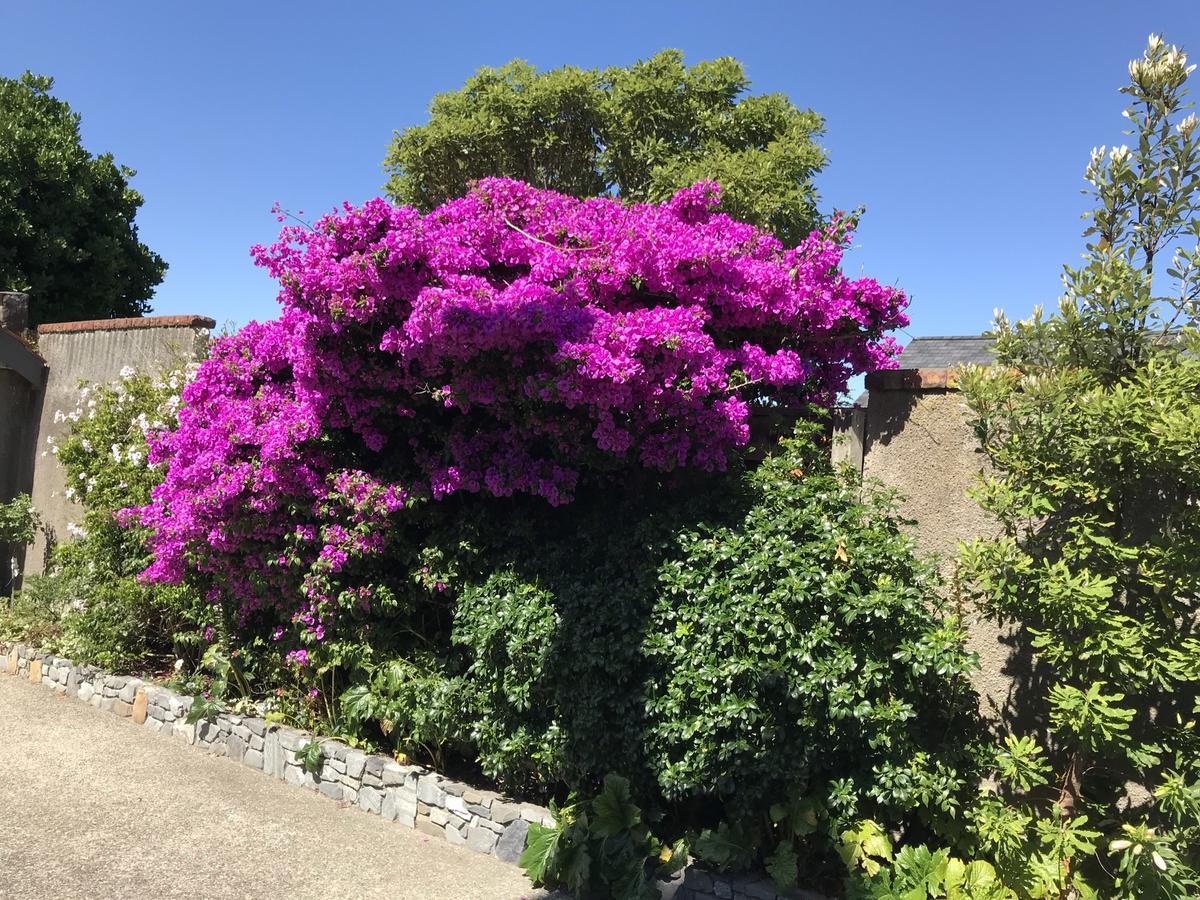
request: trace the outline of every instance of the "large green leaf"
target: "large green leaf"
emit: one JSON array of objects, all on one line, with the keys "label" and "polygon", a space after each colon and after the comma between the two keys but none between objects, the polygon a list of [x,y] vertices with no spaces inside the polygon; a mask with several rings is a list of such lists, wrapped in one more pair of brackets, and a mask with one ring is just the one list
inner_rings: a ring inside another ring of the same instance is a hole
[{"label": "large green leaf", "polygon": [[594,799],[593,806],[595,816],[591,831],[595,834],[604,837],[611,837],[633,828],[640,820],[640,810],[632,801],[629,783],[624,777],[609,774],[605,779],[603,791]]},{"label": "large green leaf", "polygon": [[544,883],[547,867],[555,853],[562,833],[558,828],[548,828],[532,822],[529,826],[525,849],[518,861],[518,865],[535,885]]}]

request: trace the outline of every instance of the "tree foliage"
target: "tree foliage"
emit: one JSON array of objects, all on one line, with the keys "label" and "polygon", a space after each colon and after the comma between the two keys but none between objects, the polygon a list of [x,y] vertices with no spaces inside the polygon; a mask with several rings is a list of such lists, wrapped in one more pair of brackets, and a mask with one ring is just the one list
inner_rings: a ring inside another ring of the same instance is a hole
[{"label": "tree foliage", "polygon": [[749,81],[740,62],[726,56],[687,67],[679,50],[666,50],[631,66],[592,71],[568,66],[542,73],[521,59],[477,72],[461,89],[434,97],[428,123],[396,133],[383,164],[392,175],[385,188],[392,200],[427,211],[465,192],[472,181],[489,176],[511,177],[581,198],[612,193],[632,202],[660,202],[699,180],[713,180],[722,186],[722,211],[775,233],[787,245],[795,245],[819,223],[812,179],[826,159],[816,140],[823,131],[823,118],[810,110],[798,110],[782,93],[748,95]]},{"label": "tree foliage", "polygon": [[111,154],[94,156],[81,145],[80,116],[51,94],[53,79],[28,72],[16,79],[0,78],[0,290],[27,290],[32,296],[30,314],[32,323],[144,315],[149,309],[148,301],[167,269],[164,260],[139,241],[134,218],[143,201],[139,193],[128,186],[135,171],[115,163]]}]

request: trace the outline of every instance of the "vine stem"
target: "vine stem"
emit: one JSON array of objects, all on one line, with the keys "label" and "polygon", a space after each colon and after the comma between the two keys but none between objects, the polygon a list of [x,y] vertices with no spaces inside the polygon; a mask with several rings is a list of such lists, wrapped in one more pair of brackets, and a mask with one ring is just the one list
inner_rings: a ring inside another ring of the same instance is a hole
[{"label": "vine stem", "polygon": [[510,228],[528,239],[540,244],[565,252],[577,252],[595,249],[594,247],[563,247],[549,242],[535,236],[524,230],[505,217],[503,221]]}]

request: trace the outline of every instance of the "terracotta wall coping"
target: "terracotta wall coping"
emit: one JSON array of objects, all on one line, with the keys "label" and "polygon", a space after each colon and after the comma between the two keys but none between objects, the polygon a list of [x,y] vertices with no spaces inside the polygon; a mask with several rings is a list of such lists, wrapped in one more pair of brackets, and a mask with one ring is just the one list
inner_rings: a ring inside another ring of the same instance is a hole
[{"label": "terracotta wall coping", "polygon": [[116,331],[155,328],[215,328],[215,320],[207,317],[194,315],[175,315],[171,316],[136,317],[40,324],[37,330],[39,335],[96,331]]},{"label": "terracotta wall coping", "polygon": [[958,386],[958,370],[954,368],[914,368],[877,371],[866,375],[866,387],[868,391],[885,391],[956,390]]}]

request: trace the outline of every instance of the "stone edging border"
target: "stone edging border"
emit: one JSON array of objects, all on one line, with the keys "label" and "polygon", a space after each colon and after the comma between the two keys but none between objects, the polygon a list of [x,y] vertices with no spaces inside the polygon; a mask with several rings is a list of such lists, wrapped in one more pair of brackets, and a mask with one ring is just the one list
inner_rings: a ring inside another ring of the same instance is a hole
[{"label": "stone edging border", "polygon": [[[193,699],[137,677],[119,676],[17,643],[0,642],[0,672],[16,675],[125,718],[157,734],[163,734],[291,784],[305,788],[454,844],[514,865],[522,854],[530,822],[550,826],[555,823],[548,809],[445,778],[423,766],[399,764],[387,756],[367,754],[334,740],[321,741],[323,759],[319,773],[307,773],[295,759],[295,752],[312,740],[312,734],[256,718],[225,714],[191,725],[184,723]],[[809,892],[779,893],[771,879],[753,875],[723,875],[689,864],[682,873],[659,885],[663,900],[825,900]]]}]

